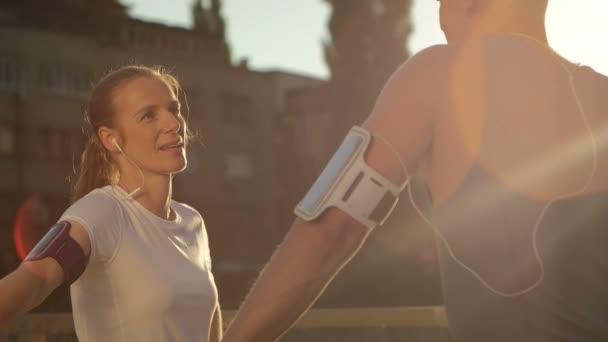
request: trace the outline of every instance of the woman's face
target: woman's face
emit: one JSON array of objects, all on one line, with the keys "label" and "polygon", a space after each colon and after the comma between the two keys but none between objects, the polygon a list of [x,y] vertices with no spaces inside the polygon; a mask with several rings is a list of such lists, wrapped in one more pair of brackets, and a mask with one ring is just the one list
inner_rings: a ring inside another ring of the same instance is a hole
[{"label": "woman's face", "polygon": [[125,154],[135,162],[146,173],[169,175],[185,169],[187,162],[184,144],[186,129],[185,122],[180,112],[180,104],[174,93],[166,82],[158,78],[150,76],[142,76],[125,82],[114,89],[113,104],[118,136],[117,141]]}]

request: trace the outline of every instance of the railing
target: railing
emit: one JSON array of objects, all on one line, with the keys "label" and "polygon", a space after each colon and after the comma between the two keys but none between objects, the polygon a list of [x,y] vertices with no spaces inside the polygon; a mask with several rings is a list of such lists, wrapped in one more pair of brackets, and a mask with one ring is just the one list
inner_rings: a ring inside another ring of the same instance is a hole
[{"label": "railing", "polygon": [[[383,342],[388,341],[439,342],[450,341],[447,325],[447,321],[443,307],[395,307],[393,308],[359,308],[337,309],[312,309],[301,318],[293,329],[280,340],[285,342],[314,341],[366,341]],[[36,342],[75,341],[73,320],[71,314],[47,314],[38,313],[26,315],[16,320],[6,329],[0,333],[0,342],[8,341],[23,342]],[[234,315],[234,311],[227,310],[223,312],[225,322],[229,322]]]}]

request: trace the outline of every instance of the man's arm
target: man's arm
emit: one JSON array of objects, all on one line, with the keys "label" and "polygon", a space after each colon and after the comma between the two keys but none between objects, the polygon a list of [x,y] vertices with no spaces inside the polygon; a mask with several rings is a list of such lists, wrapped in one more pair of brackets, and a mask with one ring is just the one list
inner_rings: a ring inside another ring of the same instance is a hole
[{"label": "man's arm", "polygon": [[336,209],[330,209],[324,215],[323,224],[316,222],[305,222],[297,218],[284,241],[271,258],[231,325],[225,336],[223,341],[273,341],[283,333],[307,310],[338,271],[354,254],[361,245],[368,233],[367,228],[354,222],[342,212]]},{"label": "man's arm", "polygon": [[[273,341],[282,335],[313,303],[336,274],[353,256],[368,236],[369,231],[341,210],[331,207],[318,219],[311,222],[296,219],[283,242],[276,251],[258,279],[226,333],[224,342],[255,341]],[[443,53],[439,46],[437,51],[426,51],[425,56],[414,58],[397,71],[388,83],[377,102],[373,112],[363,126],[374,134],[379,134],[392,143],[399,154],[399,158],[413,170],[424,157],[430,146],[433,128],[433,118],[427,114],[433,110],[428,106],[431,89],[436,92],[434,73],[441,69],[434,62],[435,54]],[[402,184],[405,178],[400,162],[391,150],[373,140],[366,157],[368,164],[396,184]]]}]

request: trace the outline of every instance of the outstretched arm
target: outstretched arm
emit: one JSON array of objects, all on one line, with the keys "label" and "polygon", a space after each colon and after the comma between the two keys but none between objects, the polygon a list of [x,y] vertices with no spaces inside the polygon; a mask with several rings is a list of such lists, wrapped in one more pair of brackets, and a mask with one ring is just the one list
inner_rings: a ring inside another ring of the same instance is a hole
[{"label": "outstretched arm", "polygon": [[[282,335],[313,303],[336,274],[354,255],[368,236],[369,230],[340,209],[330,208],[319,218],[310,222],[296,219],[283,242],[276,251],[258,279],[226,333],[224,342],[236,342],[273,341]],[[412,172],[425,157],[431,145],[434,122],[432,114],[437,103],[439,75],[443,70],[439,64],[444,54],[444,47],[436,47],[413,58],[396,72],[381,93],[373,112],[362,126],[374,135],[379,135],[391,142],[392,148],[388,148],[383,143],[373,139],[366,156],[366,163],[395,184],[402,184],[407,176],[402,163]]]},{"label": "outstretched arm", "polygon": [[15,271],[0,280],[0,326],[4,326],[13,318],[34,308],[38,305],[55,289],[61,284],[63,276],[62,271],[58,264],[48,258],[40,261],[22,263]]},{"label": "outstretched arm", "polygon": [[[60,265],[53,258],[47,257],[40,260],[23,262],[15,271],[0,280],[0,327],[5,326],[14,318],[31,310],[43,302],[47,297],[51,293],[64,282],[64,273]],[[90,251],[90,242],[85,229],[77,222],[69,221],[72,225],[70,232],[70,236],[82,247],[87,256]]]},{"label": "outstretched arm", "polygon": [[354,254],[361,245],[367,235],[367,228],[350,222],[350,218],[340,211],[334,209],[327,212],[321,222],[307,222],[297,219],[281,245],[274,254],[253,288],[225,336],[224,341],[272,341],[284,333],[315,300],[329,282],[340,269]]}]

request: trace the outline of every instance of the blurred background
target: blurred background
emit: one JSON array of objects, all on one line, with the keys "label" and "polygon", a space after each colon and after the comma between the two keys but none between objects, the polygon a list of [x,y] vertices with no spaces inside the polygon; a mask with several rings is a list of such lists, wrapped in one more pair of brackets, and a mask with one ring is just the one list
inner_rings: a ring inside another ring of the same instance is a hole
[{"label": "blurred background", "polygon": [[[199,133],[199,139],[188,150],[189,167],[174,180],[175,199],[192,205],[201,212],[206,222],[221,304],[225,309],[235,309],[293,220],[293,209],[325,164],[349,128],[366,118],[384,82],[399,65],[422,48],[445,42],[438,23],[438,1],[426,0],[54,0],[0,0],[0,193],[0,277],[10,273],[69,205],[68,200],[83,144],[83,111],[90,87],[107,69],[130,63],[167,66],[178,77],[187,95],[189,128]],[[414,213],[404,198],[386,226],[376,231],[353,262],[347,266],[314,307],[318,308],[350,308],[440,306],[442,302],[432,233]],[[608,74],[608,51],[605,47],[608,6],[606,0],[551,0],[548,18],[549,40],[563,56]],[[70,313],[69,289],[60,287],[36,312]],[[417,203],[427,203],[425,186],[419,180],[413,183]],[[385,340],[401,340],[385,332]]]}]

